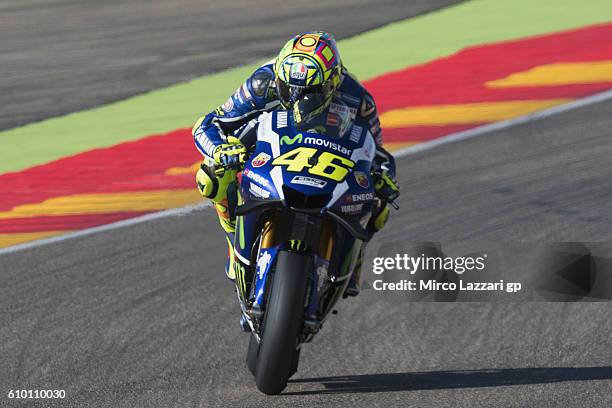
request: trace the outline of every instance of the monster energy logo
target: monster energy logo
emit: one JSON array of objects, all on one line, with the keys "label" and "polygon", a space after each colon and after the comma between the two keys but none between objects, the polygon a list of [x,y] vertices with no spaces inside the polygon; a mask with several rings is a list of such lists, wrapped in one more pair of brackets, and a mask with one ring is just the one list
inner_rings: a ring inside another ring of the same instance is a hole
[{"label": "monster energy logo", "polygon": [[236,279],[236,283],[241,295],[243,299],[245,296],[247,290],[245,277],[246,273],[245,267],[238,262],[240,261],[235,261],[234,264],[234,270]]},{"label": "monster energy logo", "polygon": [[290,248],[292,251],[301,252],[306,250],[307,249],[307,245],[301,241],[299,240],[289,240]]},{"label": "monster energy logo", "polygon": [[300,133],[291,138],[287,135],[284,136],[280,138],[280,145],[292,145],[297,141],[298,143],[302,143],[302,134]]}]

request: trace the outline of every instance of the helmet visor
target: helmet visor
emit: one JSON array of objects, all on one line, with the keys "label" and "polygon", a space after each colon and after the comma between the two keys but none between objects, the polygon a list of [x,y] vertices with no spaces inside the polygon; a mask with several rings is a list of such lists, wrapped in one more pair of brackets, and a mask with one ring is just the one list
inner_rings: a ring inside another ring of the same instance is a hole
[{"label": "helmet visor", "polygon": [[280,100],[284,107],[288,108],[290,107],[301,98],[307,95],[312,94],[321,94],[323,98],[327,98],[324,92],[324,87],[320,85],[302,86],[296,85],[292,85],[288,84],[281,80],[277,80],[277,85],[278,95]]},{"label": "helmet visor", "polygon": [[321,93],[316,93],[312,94],[307,94],[301,97],[294,103],[292,107],[294,120],[300,129],[304,126],[309,126],[310,122],[319,115],[320,115],[325,108],[328,100],[325,99]]}]

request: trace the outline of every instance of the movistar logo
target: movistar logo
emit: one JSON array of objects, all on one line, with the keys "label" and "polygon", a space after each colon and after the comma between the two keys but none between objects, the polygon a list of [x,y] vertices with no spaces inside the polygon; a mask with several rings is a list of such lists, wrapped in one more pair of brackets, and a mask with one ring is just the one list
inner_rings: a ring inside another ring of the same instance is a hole
[{"label": "movistar logo", "polygon": [[300,133],[291,138],[286,135],[280,138],[280,145],[292,145],[297,141],[298,143],[302,143],[302,134]]},{"label": "movistar logo", "polygon": [[306,137],[304,143],[309,144],[321,146],[334,150],[338,151],[350,157],[352,150],[345,147],[337,143],[332,142],[328,140],[323,139],[314,137]]}]

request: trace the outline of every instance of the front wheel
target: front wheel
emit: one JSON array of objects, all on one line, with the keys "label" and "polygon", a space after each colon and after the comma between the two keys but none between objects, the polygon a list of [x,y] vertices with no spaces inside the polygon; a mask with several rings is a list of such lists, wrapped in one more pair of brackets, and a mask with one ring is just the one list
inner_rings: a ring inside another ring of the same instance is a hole
[{"label": "front wheel", "polygon": [[254,376],[256,372],[257,362],[259,351],[259,344],[256,339],[254,334],[251,333],[248,347],[246,360],[246,364],[250,372],[251,372]]},{"label": "front wheel", "polygon": [[309,280],[309,274],[312,269],[312,258],[300,254],[284,251],[279,254],[264,318],[262,339],[260,344],[255,377],[257,386],[261,392],[271,395],[280,393],[286,386],[288,379],[298,365],[294,358],[299,355],[296,349],[298,342],[298,337],[302,328],[306,294]]}]

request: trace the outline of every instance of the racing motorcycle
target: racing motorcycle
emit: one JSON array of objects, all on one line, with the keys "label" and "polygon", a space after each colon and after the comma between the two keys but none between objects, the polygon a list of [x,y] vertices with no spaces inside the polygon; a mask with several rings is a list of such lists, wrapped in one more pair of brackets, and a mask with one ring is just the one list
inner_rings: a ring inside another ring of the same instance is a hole
[{"label": "racing motorcycle", "polygon": [[242,313],[241,322],[245,330],[251,333],[246,359],[247,367],[255,377],[257,388],[265,394],[278,394],[285,388],[288,380],[297,370],[301,347],[312,340],[343,294],[348,284],[362,244],[372,237],[367,227],[376,198],[370,169],[375,153],[375,142],[367,129],[354,125],[346,137],[341,139],[310,131],[300,131],[288,121],[288,111],[275,111],[264,114],[257,131],[257,141],[242,171],[236,211],[235,261],[236,283]]}]

